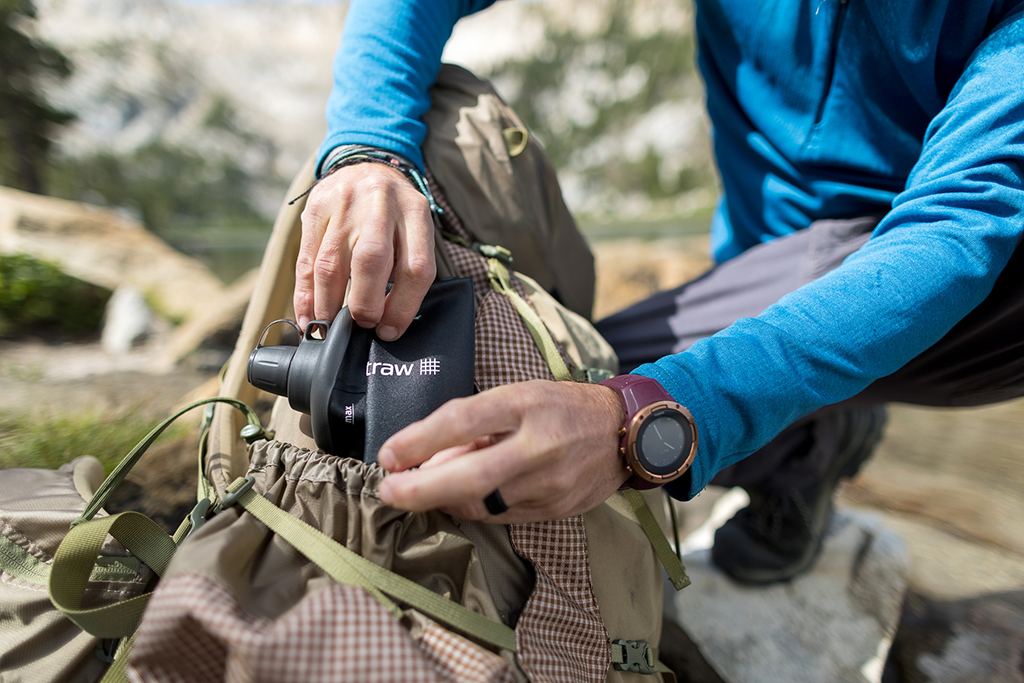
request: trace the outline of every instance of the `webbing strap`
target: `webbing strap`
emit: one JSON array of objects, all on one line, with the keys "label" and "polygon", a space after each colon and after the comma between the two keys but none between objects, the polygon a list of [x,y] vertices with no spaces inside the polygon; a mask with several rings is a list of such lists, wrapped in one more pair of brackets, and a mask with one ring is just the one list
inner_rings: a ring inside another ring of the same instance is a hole
[{"label": "webbing strap", "polygon": [[108,533],[120,542],[132,555],[151,567],[158,575],[162,575],[176,548],[176,543],[183,539],[192,524],[183,523],[172,540],[157,524],[140,514],[131,512],[95,519],[109,496],[118,486],[150,446],[171,423],[188,411],[205,404],[226,403],[240,409],[253,429],[263,435],[258,416],[247,404],[232,398],[214,397],[193,402],[160,423],[126,455],[94,494],[80,517],[74,521],[54,557],[47,581],[49,596],[55,607],[86,632],[101,638],[123,638],[133,633],[151,594],[147,592],[124,601],[91,609],[81,609],[84,592],[99,558],[99,554]]},{"label": "webbing strap", "polygon": [[185,517],[180,523],[174,534],[172,535],[172,539],[175,545],[180,545],[193,529],[192,528],[193,525],[190,517]]},{"label": "webbing strap", "polygon": [[227,489],[225,501],[234,498],[229,505],[238,503],[273,531],[290,543],[339,583],[365,588],[397,618],[401,618],[402,610],[382,593],[380,589],[361,572],[344,558],[335,558],[327,541],[334,542],[319,531],[276,507],[257,494],[249,498],[250,490],[246,490],[235,498],[231,495],[239,491],[245,483],[246,479],[238,478]]},{"label": "webbing strap", "polygon": [[672,584],[676,590],[680,590],[691,584],[686,572],[682,562],[672,549],[668,540],[649,507],[646,500],[640,492],[632,489],[627,489],[622,493],[630,505],[648,539],[667,573]]},{"label": "webbing strap", "polygon": [[[250,489],[238,498],[237,503],[340,583],[364,587],[380,599],[384,593],[476,639],[500,648],[514,651],[516,647],[514,630],[481,614],[472,611],[459,604],[445,598],[406,578],[380,567],[271,503]],[[394,603],[384,597],[383,605],[394,612],[401,613]],[[239,478],[228,487],[229,492],[239,489],[245,480]]]},{"label": "webbing strap", "polygon": [[510,299],[530,333],[556,381],[573,381],[573,377],[561,356],[557,345],[539,316],[529,303],[519,294],[512,284],[509,272],[505,264],[496,258],[488,258],[489,279],[493,289],[504,294]]},{"label": "webbing strap", "polygon": [[53,605],[84,631],[101,638],[120,638],[130,635],[135,629],[151,594],[148,592],[117,603],[88,609],[81,609],[82,599],[105,539],[109,533],[136,557],[154,570],[158,575],[162,575],[176,549],[175,543],[155,522],[137,512],[125,512],[120,514],[90,520],[72,528],[62,542],[54,556],[48,582],[48,592]]},{"label": "webbing strap", "polygon": [[234,406],[245,414],[248,424],[262,430],[258,416],[246,403],[231,398],[215,397],[196,401],[186,406],[159,424],[125,456],[97,490],[79,518],[72,523],[72,528],[92,519],[103,506],[107,498],[121,483],[140,458],[165,429],[174,421],[190,410],[201,405],[213,403],[226,403]]}]

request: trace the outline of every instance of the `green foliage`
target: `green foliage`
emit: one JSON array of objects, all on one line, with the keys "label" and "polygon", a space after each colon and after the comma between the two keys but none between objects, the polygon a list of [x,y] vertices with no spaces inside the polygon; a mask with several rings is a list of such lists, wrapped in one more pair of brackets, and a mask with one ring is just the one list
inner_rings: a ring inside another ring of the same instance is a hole
[{"label": "green foliage", "polygon": [[[155,425],[152,420],[146,419],[135,413],[131,412],[117,415],[86,414],[43,418],[19,414],[0,415],[0,469],[21,468],[55,468],[81,455],[94,455],[101,461],[108,473]],[[189,431],[188,425],[174,425],[160,439],[182,439]]]},{"label": "green foliage", "polygon": [[0,339],[33,334],[53,339],[94,334],[99,330],[106,303],[110,295],[109,291],[84,282],[63,273],[55,265],[24,255],[0,255]]},{"label": "green foliage", "polygon": [[54,130],[72,119],[72,114],[54,108],[47,103],[40,91],[40,84],[47,79],[64,79],[72,72],[68,60],[57,50],[36,40],[25,33],[24,27],[36,18],[35,9],[31,0],[0,0],[0,183],[39,193],[42,189],[42,175],[45,168]]},{"label": "green foliage", "polygon": [[640,192],[654,200],[672,197],[689,190],[710,186],[714,181],[710,168],[705,166],[683,167],[674,177],[664,178],[661,172],[663,157],[653,149],[647,148],[645,156],[636,162],[632,162],[620,159],[596,172],[600,179],[623,192]]}]

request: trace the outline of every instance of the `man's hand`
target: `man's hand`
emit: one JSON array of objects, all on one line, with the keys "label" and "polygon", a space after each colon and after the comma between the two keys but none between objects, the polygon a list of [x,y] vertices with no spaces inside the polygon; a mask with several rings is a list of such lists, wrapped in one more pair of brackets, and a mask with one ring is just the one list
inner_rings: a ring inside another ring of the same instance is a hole
[{"label": "man's hand", "polygon": [[[428,202],[398,170],[379,163],[361,163],[340,169],[323,179],[311,192],[302,215],[302,238],[296,265],[295,311],[299,324],[303,329],[311,319],[333,320],[342,307],[347,285],[352,279],[348,303],[354,322],[365,328],[375,327],[380,338],[391,342],[403,334],[418,311],[423,298],[435,276],[433,229]],[[395,283],[390,293],[385,297],[387,282]]]},{"label": "man's hand", "polygon": [[[457,517],[505,524],[564,518],[591,510],[612,495],[629,475],[619,453],[618,431],[626,418],[620,397],[608,387],[566,382],[535,381],[498,387],[471,397],[449,401],[430,416],[403,429],[384,443],[377,458],[389,474],[381,484],[380,495],[385,503],[401,509],[417,511],[439,508]],[[496,517],[489,514],[482,500],[497,488],[510,510]]]}]

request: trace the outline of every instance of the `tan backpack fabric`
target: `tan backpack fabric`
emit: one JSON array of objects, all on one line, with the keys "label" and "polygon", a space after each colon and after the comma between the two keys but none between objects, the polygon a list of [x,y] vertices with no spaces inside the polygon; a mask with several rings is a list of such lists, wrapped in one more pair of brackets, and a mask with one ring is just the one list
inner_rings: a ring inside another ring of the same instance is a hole
[{"label": "tan backpack fabric", "polygon": [[[56,470],[23,469],[0,471],[0,681],[97,681],[110,663],[110,647],[106,653],[100,640],[83,631],[52,606],[47,590],[51,560],[74,521],[104,480],[103,467],[95,457],[80,457]],[[105,544],[89,585],[86,604],[97,605],[121,600],[143,594],[154,573],[112,540]]]},{"label": "tan backpack fabric", "polygon": [[[59,473],[68,509],[56,515],[52,531],[22,545],[49,569],[54,553],[62,558],[49,591],[77,624],[107,639],[129,634],[104,680],[169,681],[651,681],[653,672],[661,627],[661,563],[672,564],[667,540],[652,531],[663,507],[659,493],[620,493],[586,515],[548,522],[504,526],[465,522],[439,512],[407,513],[383,506],[376,493],[383,472],[376,466],[321,453],[312,442],[308,419],[277,399],[266,431],[250,411],[210,405],[201,440],[199,497],[224,509],[208,516],[201,504],[173,539],[150,539],[136,519],[119,527],[99,509],[108,482],[86,507],[93,486],[75,487],[75,467]],[[434,196],[444,211],[436,240],[439,276],[472,277],[477,302],[475,380],[478,390],[529,379],[594,380],[615,371],[615,355],[586,320],[592,299],[592,259],[568,214],[543,153],[489,86],[463,70],[445,66],[432,93],[431,132],[424,147]],[[0,634],[21,654],[16,669],[0,658],[1,681],[97,680],[96,645],[111,650],[114,644],[89,636],[40,601],[42,585],[9,574],[7,561],[0,557],[0,602],[23,590],[32,592],[32,607],[0,615]],[[220,396],[256,405],[262,396],[245,381],[246,359],[271,321],[290,316],[302,202],[281,207],[235,351],[224,375]],[[135,557],[143,557],[161,579],[136,630],[136,612],[112,622],[86,614],[92,605],[121,607],[122,598],[139,596],[153,575]],[[134,562],[118,594],[83,559],[99,553],[123,556]],[[75,590],[103,592],[97,599],[67,599],[67,546],[78,545]],[[0,472],[0,532],[19,522],[2,501],[6,473]],[[61,526],[96,512],[95,520],[79,525],[57,552]],[[529,256],[510,262],[494,242],[514,244]],[[311,181],[312,161],[292,185],[291,197]],[[569,255],[590,277],[565,273]],[[89,545],[80,541],[91,524],[102,531]],[[505,212],[511,201],[540,214]],[[578,307],[576,314],[563,307],[548,290]],[[456,129],[447,146],[437,131]],[[132,554],[105,537],[107,528]],[[58,658],[76,659],[77,664],[57,667]],[[532,278],[515,274],[520,267],[530,267]],[[516,217],[503,226],[497,222],[503,214]],[[60,640],[40,640],[60,630]],[[676,584],[686,581],[678,566]]]},{"label": "tan backpack fabric", "polygon": [[515,256],[515,270],[537,281],[567,307],[589,319],[592,313],[595,274],[593,257],[564,202],[554,170],[540,145],[534,140],[516,113],[503,101],[491,85],[458,66],[443,64],[431,92],[431,106],[424,118],[428,131],[422,147],[426,165],[462,220],[479,243],[504,246]]}]

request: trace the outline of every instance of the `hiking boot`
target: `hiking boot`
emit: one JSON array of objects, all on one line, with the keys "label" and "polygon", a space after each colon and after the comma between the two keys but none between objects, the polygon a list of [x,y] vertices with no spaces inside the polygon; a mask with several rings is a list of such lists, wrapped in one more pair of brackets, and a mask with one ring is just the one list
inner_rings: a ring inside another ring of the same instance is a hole
[{"label": "hiking boot", "polygon": [[765,584],[789,579],[811,567],[822,547],[822,539],[833,511],[833,494],[841,477],[853,477],[880,441],[886,418],[885,407],[880,405],[871,408],[851,410],[839,415],[839,452],[822,479],[802,488],[793,488],[781,492],[749,490],[750,504],[716,531],[711,557],[714,563],[736,581],[754,584]]}]

